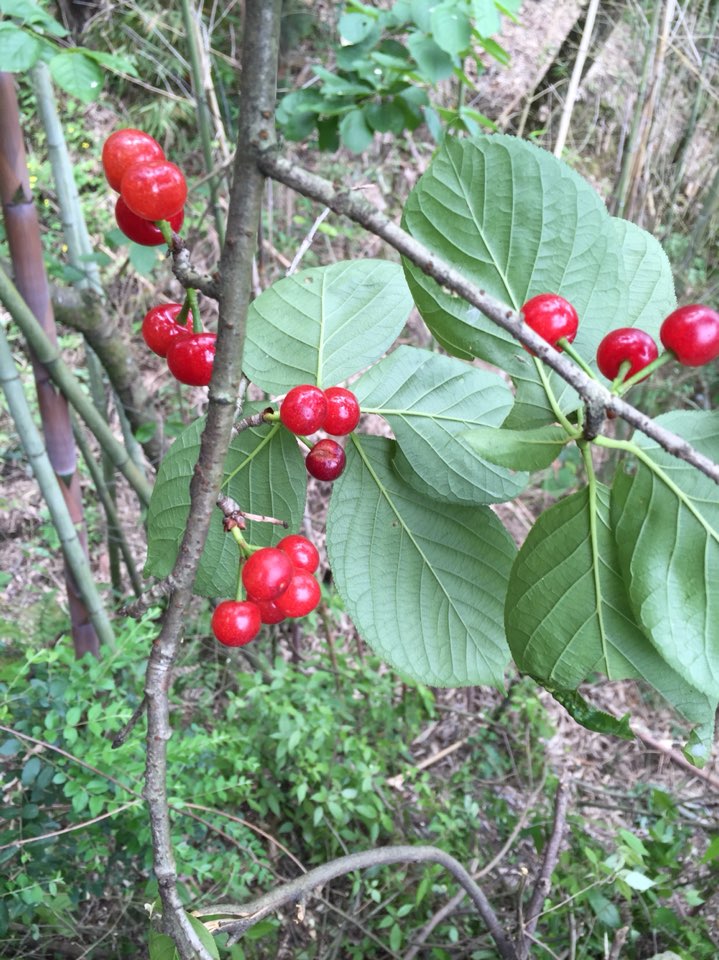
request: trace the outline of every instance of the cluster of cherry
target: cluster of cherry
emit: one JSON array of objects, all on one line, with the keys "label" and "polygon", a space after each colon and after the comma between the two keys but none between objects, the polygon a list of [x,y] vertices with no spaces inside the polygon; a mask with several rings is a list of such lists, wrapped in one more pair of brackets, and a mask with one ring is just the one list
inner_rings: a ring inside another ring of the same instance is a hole
[{"label": "cluster of cherry", "polygon": [[[350,390],[337,386],[323,390],[317,386],[306,384],[292,388],[280,404],[279,419],[289,431],[301,437],[322,430],[333,436],[346,436],[354,430],[360,419],[360,407],[356,397]],[[343,448],[334,440],[325,437],[312,445],[305,461],[308,472],[318,480],[333,481],[339,477],[345,467],[346,459]]]},{"label": "cluster of cherry", "polygon": [[[650,335],[641,329],[628,327],[615,329],[604,337],[597,350],[597,364],[601,373],[612,382],[618,392],[646,378],[654,369],[671,359],[690,367],[703,365],[719,357],[719,313],[704,305],[690,304],[678,308],[665,318],[660,329],[660,340],[666,351],[661,357],[656,343]],[[556,294],[538,294],[525,303],[521,309],[526,323],[538,334],[558,349],[566,349],[576,336],[579,321],[576,310],[568,301]],[[644,370],[644,376],[638,376]]]},{"label": "cluster of cherry", "polygon": [[320,586],[314,574],[319,564],[319,554],[315,546],[302,535],[288,535],[275,546],[256,549],[242,564],[240,579],[246,593],[246,600],[225,600],[217,606],[212,616],[211,627],[214,635],[219,642],[227,646],[242,646],[256,637],[263,624],[276,624],[287,618],[304,617],[317,607],[321,594]]},{"label": "cluster of cherry", "polygon": [[[177,166],[167,160],[160,144],[145,132],[131,128],[115,131],[104,143],[102,154],[103,169],[109,185],[120,194],[116,202],[115,215],[118,227],[131,240],[144,246],[157,246],[166,242],[172,231],[178,231],[183,223],[187,186],[183,173]],[[177,380],[187,385],[206,386],[210,381],[215,352],[215,334],[204,330],[196,310],[190,315],[188,305],[165,303],[152,308],[143,319],[142,335],[149,348],[158,355],[166,359],[170,370]],[[168,226],[164,232],[161,226],[163,222]]]}]

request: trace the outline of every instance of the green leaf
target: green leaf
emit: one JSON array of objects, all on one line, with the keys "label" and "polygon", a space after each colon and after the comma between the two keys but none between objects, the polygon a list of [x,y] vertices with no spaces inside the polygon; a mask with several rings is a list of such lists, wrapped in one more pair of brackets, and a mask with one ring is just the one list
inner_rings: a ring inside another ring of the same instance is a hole
[{"label": "green leaf", "polygon": [[49,68],[54,82],[68,93],[85,103],[91,102],[97,99],[102,91],[103,79],[103,72],[99,65],[83,51],[73,49],[64,50],[49,61]]},{"label": "green leaf", "polygon": [[501,19],[494,0],[472,0],[471,6],[476,30],[482,37],[489,37],[499,32],[501,25]]},{"label": "green leaf", "polygon": [[[634,611],[661,656],[689,683],[715,700],[719,697],[719,505],[719,487],[692,466],[671,456],[646,437],[634,436],[642,457],[633,475],[625,470],[618,472],[612,491],[612,513],[620,566]],[[719,412],[682,411],[662,415],[654,422],[677,433],[712,460],[719,461]]]},{"label": "green leaf", "polygon": [[471,448],[475,450],[484,460],[515,470],[535,471],[545,468],[552,464],[566,444],[570,441],[570,437],[562,427],[551,425],[530,430],[514,430],[498,429],[488,426],[479,427],[466,432],[463,437]]},{"label": "green leaf", "polygon": [[107,70],[117,73],[126,74],[137,78],[139,75],[133,63],[127,58],[117,54],[112,54],[107,52],[83,48],[82,52],[87,57],[96,62]]},{"label": "green leaf", "polygon": [[149,960],[179,960],[179,955],[177,951],[173,940],[170,936],[151,929],[149,935]]},{"label": "green leaf", "polygon": [[430,21],[432,34],[437,45],[452,57],[458,56],[468,49],[470,43],[471,31],[469,20],[466,14],[454,0],[445,0],[432,8]]},{"label": "green leaf", "polygon": [[364,106],[363,111],[368,125],[377,132],[392,132],[396,134],[401,133],[405,125],[405,114],[401,106],[391,100],[384,100],[379,103],[369,103]]},{"label": "green leaf", "polygon": [[339,127],[340,138],[347,148],[354,153],[361,153],[369,146],[373,138],[373,132],[368,125],[362,109],[354,109],[345,115],[340,122]]},{"label": "green leaf", "polygon": [[619,875],[624,882],[633,889],[643,892],[656,885],[656,881],[649,879],[646,875],[634,870],[622,870]]},{"label": "green leaf", "polygon": [[[284,428],[263,426],[244,431],[231,442],[225,461],[223,491],[240,504],[241,509],[287,521],[291,531],[298,530],[302,521],[306,490],[306,472],[303,459],[295,438]],[[204,420],[197,420],[177,437],[159,469],[148,512],[148,553],[145,574],[164,577],[172,570],[184,531],[190,507],[189,490],[191,477],[198,457]],[[196,594],[211,597],[235,597],[239,564],[239,549],[233,538],[223,531],[221,511],[217,509],[213,513],[194,588]],[[246,537],[253,544],[270,546],[286,534],[285,529],[266,523],[249,521]]]},{"label": "green leaf", "polygon": [[[414,236],[492,296],[516,309],[534,295],[552,290],[572,301],[582,319],[574,346],[582,356],[591,360],[601,339],[610,328],[622,324],[626,302],[623,261],[614,226],[601,200],[588,183],[562,162],[532,144],[504,135],[446,141],[410,194],[404,210],[403,225]],[[418,308],[433,333],[448,351],[463,357],[480,357],[507,371],[518,386],[515,407],[506,426],[526,428],[556,421],[546,397],[539,372],[539,362],[528,355],[511,337],[459,297],[448,293],[408,261],[404,269]],[[567,412],[578,405],[577,394],[553,374],[546,373]]]},{"label": "green leaf", "polygon": [[532,675],[551,690],[573,690],[595,671],[601,671],[611,680],[634,678],[648,682],[691,723],[700,725],[702,743],[711,740],[716,702],[683,680],[656,651],[634,618],[627,594],[610,525],[610,495],[607,488],[597,483],[593,494],[587,487],[557,503],[539,517],[519,552],[510,576],[505,621],[509,645],[518,668]]},{"label": "green leaf", "polygon": [[447,53],[430,37],[415,32],[408,39],[407,46],[425,79],[431,83],[436,83],[452,74],[454,66],[454,62],[451,56]]},{"label": "green leaf", "polygon": [[576,690],[567,690],[556,688],[546,687],[551,694],[567,711],[575,721],[587,729],[600,733],[612,735],[625,739],[633,739],[634,735],[629,725],[629,716],[625,715],[621,718],[617,718],[610,714],[592,707],[584,699]]},{"label": "green leaf", "polygon": [[4,22],[0,24],[0,62],[4,71],[11,72],[24,72],[30,69],[40,56],[43,48],[42,42],[32,34],[12,23]]},{"label": "green leaf", "polygon": [[497,518],[487,507],[468,508],[430,501],[404,484],[391,467],[395,444],[390,440],[353,434],[347,449],[347,467],[334,485],[327,518],[327,549],[337,588],[359,632],[380,656],[416,681],[437,686],[479,684],[502,685],[508,655],[502,625],[503,600],[515,546]]},{"label": "green leaf", "polygon": [[662,320],[677,307],[672,270],[666,253],[655,237],[632,222],[615,217],[612,222],[622,249],[628,294],[628,300],[622,325],[629,327],[639,327],[657,339]]},{"label": "green leaf", "polygon": [[151,275],[158,261],[158,251],[156,247],[149,247],[129,241],[129,256],[130,262],[136,272],[143,276],[147,277]]},{"label": "green leaf", "polygon": [[378,359],[399,335],[410,312],[412,302],[400,267],[386,260],[343,261],[326,267],[309,269],[277,281],[250,305],[243,367],[245,374],[262,389],[270,393],[280,394],[301,383],[316,383],[323,387],[334,385]]},{"label": "green leaf", "polygon": [[[63,37],[68,34],[64,27],[48,13],[31,0],[0,0],[0,11],[3,15],[20,21],[41,33],[45,31],[57,37]],[[3,59],[2,61],[3,69],[8,69]]]},{"label": "green leaf", "polygon": [[376,20],[365,14],[357,13],[345,13],[340,17],[339,24],[339,32],[341,36],[351,44],[360,43],[373,33],[376,28]]},{"label": "green leaf", "polygon": [[217,944],[214,938],[205,925],[200,919],[190,914],[186,914],[188,921],[197,934],[199,939],[207,951],[214,960],[219,960],[219,952]]},{"label": "green leaf", "polygon": [[[482,461],[461,435],[468,425],[498,425],[505,419],[512,406],[513,398],[506,382],[496,374],[478,369],[458,360],[408,346],[400,346],[366,373],[353,387],[363,411],[382,415],[391,426],[400,448],[412,470],[430,486],[434,497],[457,503],[484,503],[505,501],[517,495],[525,485],[526,476],[513,477],[509,472]],[[410,485],[413,480],[401,470]]]}]

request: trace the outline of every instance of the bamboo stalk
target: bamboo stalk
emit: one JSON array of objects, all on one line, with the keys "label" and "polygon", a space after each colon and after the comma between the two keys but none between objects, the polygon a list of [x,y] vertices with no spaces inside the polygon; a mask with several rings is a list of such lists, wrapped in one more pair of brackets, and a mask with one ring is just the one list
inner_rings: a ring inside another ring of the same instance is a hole
[{"label": "bamboo stalk", "polygon": [[62,484],[56,475],[39,431],[34,423],[3,328],[0,324],[0,380],[9,408],[29,462],[49,510],[52,521],[59,537],[62,550],[76,587],[83,599],[88,621],[80,625],[86,648],[81,652],[97,652],[90,641],[94,635],[104,644],[114,645],[114,634],[95,583],[86,554],[62,492]]},{"label": "bamboo stalk", "polygon": [[[57,344],[57,337],[45,266],[37,212],[31,195],[16,93],[14,75],[0,71],[0,194],[11,259],[17,280],[17,297],[35,326],[51,345]],[[76,452],[66,399],[59,395],[40,356],[31,349],[30,353],[48,456],[54,470],[61,481],[60,487],[73,523],[77,524],[79,540],[88,551],[79,478],[76,469]],[[98,656],[99,641],[81,594],[76,586],[70,566],[66,562],[65,570],[75,652],[78,657],[89,651]]]},{"label": "bamboo stalk", "polygon": [[597,12],[599,5],[599,0],[590,0],[579,48],[566,95],[554,149],[554,157],[561,157],[569,130],[570,123],[584,67],[590,47]]},{"label": "bamboo stalk", "polygon": [[143,505],[148,506],[152,490],[152,486],[130,458],[126,449],[114,436],[100,414],[88,399],[76,378],[64,362],[57,347],[44,332],[4,269],[0,268],[0,300],[20,328],[33,351],[46,368],[48,375],[78,413],[138,496]]},{"label": "bamboo stalk", "polygon": [[[89,258],[93,251],[81,205],[63,129],[58,115],[50,72],[46,63],[40,60],[31,70],[34,92],[42,125],[46,135],[49,156],[61,217],[63,233],[68,249],[70,264],[84,276],[76,285],[80,289],[89,288],[99,295],[104,295],[97,263]],[[89,377],[90,392],[96,407],[107,423],[108,413],[101,363],[85,340],[86,365]],[[114,591],[121,591],[121,581],[117,534],[108,517],[108,549],[111,579]],[[109,495],[114,498],[114,468],[106,453],[102,451],[102,470]]]},{"label": "bamboo stalk", "polygon": [[629,135],[627,139],[623,156],[620,174],[611,206],[612,212],[615,216],[624,216],[631,179],[640,142],[641,125],[645,107],[650,74],[655,57],[662,4],[658,0],[654,4],[653,14],[646,41],[639,87]]},{"label": "bamboo stalk", "polygon": [[217,196],[217,182],[213,174],[214,164],[209,110],[201,60],[200,49],[198,15],[190,0],[180,0],[192,73],[192,84],[198,121],[198,127],[202,147],[205,170],[209,176],[208,183],[210,194],[210,206],[212,210],[220,246],[224,245],[225,227]]}]

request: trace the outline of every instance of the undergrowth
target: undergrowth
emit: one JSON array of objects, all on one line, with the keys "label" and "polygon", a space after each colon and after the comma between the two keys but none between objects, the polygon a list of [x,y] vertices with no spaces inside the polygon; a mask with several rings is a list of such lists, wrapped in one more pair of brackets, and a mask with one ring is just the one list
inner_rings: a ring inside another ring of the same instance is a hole
[{"label": "undergrowth", "polygon": [[[552,733],[550,719],[532,687],[519,682],[501,705],[497,699],[471,718],[443,693],[404,683],[373,657],[338,648],[335,667],[315,642],[295,665],[282,656],[254,655],[252,664],[240,653],[227,658],[204,644],[205,624],[201,620],[179,666],[172,701],[174,736],[169,745],[169,778],[181,893],[190,907],[253,898],[283,879],[346,852],[389,843],[435,843],[476,870],[489,861],[514,831],[515,840],[483,883],[504,921],[511,925],[520,891],[530,882],[549,829],[554,782],[542,785],[543,744]],[[73,661],[68,642],[44,650],[12,642],[2,654],[0,719],[0,751],[5,783],[0,836],[0,939],[5,957],[55,957],[71,943],[88,957],[136,957],[147,939],[147,908],[158,892],[151,876],[150,833],[141,793],[144,761],[140,726],[117,751],[110,743],[142,698],[144,656],[156,628],[150,618],[124,627],[115,650],[102,661]],[[634,814],[621,829],[571,814],[567,842],[538,931],[547,956],[565,955],[569,923],[577,936],[576,958],[601,958],[619,926],[631,926],[625,957],[640,960],[662,947],[688,960],[711,960],[717,955],[701,907],[716,885],[719,837],[697,832],[680,801],[657,787],[631,789]],[[424,925],[457,891],[439,867],[404,866],[351,875],[309,902],[303,926],[276,917],[259,923],[241,943],[220,953],[235,960],[276,957],[282,944],[299,960],[330,957],[337,937],[347,958],[381,958],[403,955]],[[433,930],[421,956],[478,960],[496,956],[476,916],[466,903]],[[423,766],[414,755],[433,754],[459,740],[465,741],[443,761]],[[523,813],[528,797],[539,786],[534,805]]]}]

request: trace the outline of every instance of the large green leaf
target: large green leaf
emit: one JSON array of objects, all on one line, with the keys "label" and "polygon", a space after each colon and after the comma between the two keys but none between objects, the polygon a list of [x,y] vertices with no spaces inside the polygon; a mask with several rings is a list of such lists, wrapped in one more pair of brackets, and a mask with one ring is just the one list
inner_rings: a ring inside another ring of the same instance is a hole
[{"label": "large green leaf", "polygon": [[[225,462],[223,491],[239,503],[241,508],[255,514],[271,516],[288,522],[290,531],[298,531],[303,516],[306,488],[306,472],[303,459],[295,438],[286,429],[276,426],[255,428],[243,432],[231,442]],[[201,433],[205,420],[198,420],[179,435],[161,464],[153,491],[148,514],[148,555],[144,574],[165,577],[172,571],[189,513],[190,501],[189,495],[190,481],[199,454]],[[221,513],[218,508],[213,514],[207,539],[194,587],[197,595],[215,597],[234,597],[237,585],[239,551],[234,539],[223,531]],[[246,537],[252,544],[269,545],[281,538],[287,531],[271,524],[248,521]]]},{"label": "large green leaf", "polygon": [[343,261],[330,266],[305,270],[275,283],[254,301],[249,312],[243,366],[245,374],[261,388],[271,393],[282,393],[301,383],[315,383],[323,387],[334,385],[378,359],[394,341],[403,328],[413,303],[399,266],[385,260]]},{"label": "large green leaf", "polygon": [[514,398],[505,381],[496,374],[475,368],[462,361],[408,346],[400,346],[368,371],[353,387],[364,411],[381,415],[390,423],[399,446],[411,468],[432,488],[435,497],[458,503],[484,503],[505,501],[519,494],[526,484],[526,475],[512,475],[510,471],[482,460],[461,433],[470,425],[498,425],[507,417]]},{"label": "large green leaf", "polygon": [[4,71],[11,72],[25,72],[36,62],[42,53],[43,45],[42,41],[28,31],[10,22],[2,22],[0,26],[0,62]]},{"label": "large green leaf", "polygon": [[512,540],[489,508],[459,506],[431,501],[406,486],[392,469],[394,441],[354,434],[348,446],[346,471],[334,485],[327,519],[327,549],[337,588],[359,632],[384,659],[418,681],[434,685],[502,684],[509,653],[504,638],[502,614],[508,574],[515,552]]},{"label": "large green leaf", "polygon": [[518,668],[546,684],[551,691],[573,690],[596,670],[613,680],[637,678],[649,683],[692,723],[702,726],[703,740],[711,740],[716,702],[698,691],[678,675],[656,651],[633,616],[619,564],[610,521],[610,492],[598,482],[560,501],[539,517],[516,558],[509,582],[505,620],[508,641]]},{"label": "large green leaf", "polygon": [[629,221],[615,217],[612,222],[622,249],[628,296],[625,314],[620,326],[639,327],[657,339],[662,321],[676,307],[676,300],[673,277],[669,260],[659,241],[651,234]]},{"label": "large green leaf", "polygon": [[[620,565],[635,613],[660,654],[684,679],[713,698],[719,697],[719,487],[697,469],[675,458],[644,437],[634,437],[642,456],[633,475],[625,470],[618,472],[612,491],[612,511]],[[677,433],[710,458],[719,461],[719,412],[681,412],[660,415],[655,422]]]},{"label": "large green leaf", "polygon": [[[589,184],[562,162],[532,144],[502,135],[445,142],[411,193],[404,210],[404,226],[413,235],[492,296],[518,310],[534,294],[555,291],[571,301],[581,317],[575,348],[585,357],[591,360],[602,337],[625,317],[627,298],[623,258],[616,231],[603,203]],[[420,312],[435,335],[449,351],[463,357],[478,356],[508,371],[517,385],[517,399],[510,421],[525,428],[555,420],[538,374],[538,364],[512,339],[465,301],[446,292],[411,263],[404,262],[406,275]],[[550,379],[566,410],[576,407],[578,397],[551,373]]]},{"label": "large green leaf", "polygon": [[563,427],[549,425],[529,430],[515,430],[497,429],[490,426],[478,427],[467,431],[464,437],[471,448],[491,463],[495,463],[516,470],[536,471],[550,466],[559,455],[571,438]]},{"label": "large green leaf", "polygon": [[97,99],[102,91],[103,79],[103,70],[96,61],[79,49],[68,49],[60,52],[49,61],[49,68],[53,79],[57,85],[86,104]]}]

